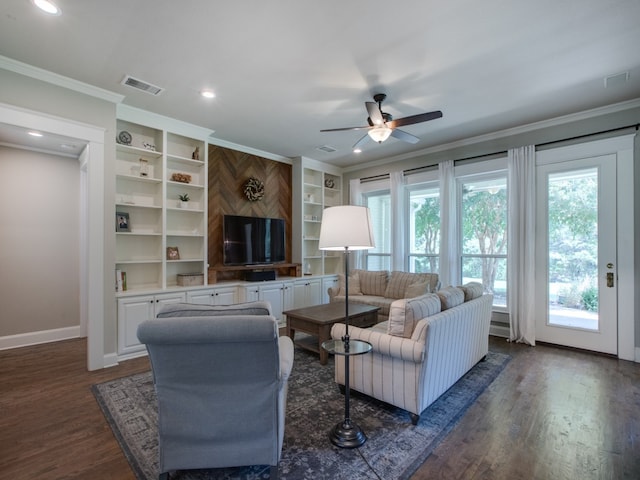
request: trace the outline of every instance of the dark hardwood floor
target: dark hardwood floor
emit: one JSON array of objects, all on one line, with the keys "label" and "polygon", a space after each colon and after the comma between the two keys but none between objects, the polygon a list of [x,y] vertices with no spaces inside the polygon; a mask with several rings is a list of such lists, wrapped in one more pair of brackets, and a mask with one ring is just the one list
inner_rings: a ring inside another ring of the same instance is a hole
[{"label": "dark hardwood floor", "polygon": [[[511,354],[513,358],[502,373],[478,399],[454,429],[413,476],[413,480],[462,479],[640,479],[640,365],[603,356],[542,345],[532,348],[491,337],[491,349]],[[61,342],[0,352],[0,479],[103,479],[136,480],[90,390],[92,384],[147,370],[150,366],[146,358],[127,361],[116,367],[96,372],[86,372],[84,339]]]}]

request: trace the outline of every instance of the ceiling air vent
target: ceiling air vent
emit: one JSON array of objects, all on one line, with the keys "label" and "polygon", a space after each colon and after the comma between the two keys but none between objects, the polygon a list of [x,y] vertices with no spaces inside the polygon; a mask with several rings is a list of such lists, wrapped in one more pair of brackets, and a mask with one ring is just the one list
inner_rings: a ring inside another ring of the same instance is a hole
[{"label": "ceiling air vent", "polygon": [[122,81],[121,84],[140,90],[155,96],[158,95],[164,91],[164,89],[128,75],[126,75]]},{"label": "ceiling air vent", "polygon": [[337,149],[331,146],[327,145],[325,145],[317,147],[317,151],[318,150],[328,153],[332,153],[337,151]]}]

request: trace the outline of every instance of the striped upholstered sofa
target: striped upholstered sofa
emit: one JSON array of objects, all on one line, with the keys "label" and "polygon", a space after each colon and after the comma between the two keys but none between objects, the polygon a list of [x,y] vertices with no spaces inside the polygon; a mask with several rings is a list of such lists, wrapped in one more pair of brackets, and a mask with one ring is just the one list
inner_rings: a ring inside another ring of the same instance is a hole
[{"label": "striped upholstered sofa", "polygon": [[[408,411],[413,423],[417,424],[421,413],[488,353],[488,341],[493,295],[483,293],[482,284],[473,283],[460,287],[447,287],[436,292],[409,299],[401,299],[391,303],[389,320],[367,329],[349,327],[350,338],[367,341],[374,347],[369,354],[350,357],[350,385],[352,389]],[[335,380],[340,385],[344,385],[344,356],[335,356]],[[345,333],[345,324],[339,323],[332,327],[331,335],[335,339],[341,339]]]},{"label": "striped upholstered sofa", "polygon": [[[437,291],[440,287],[439,275],[435,273],[418,273],[395,271],[372,271],[356,269],[349,273],[349,297],[350,303],[357,303],[377,306],[381,308],[378,314],[379,321],[387,321],[391,305],[394,301],[400,299],[417,297],[424,294]],[[345,300],[344,285],[344,275],[339,275],[339,285],[328,288],[330,302]]]}]

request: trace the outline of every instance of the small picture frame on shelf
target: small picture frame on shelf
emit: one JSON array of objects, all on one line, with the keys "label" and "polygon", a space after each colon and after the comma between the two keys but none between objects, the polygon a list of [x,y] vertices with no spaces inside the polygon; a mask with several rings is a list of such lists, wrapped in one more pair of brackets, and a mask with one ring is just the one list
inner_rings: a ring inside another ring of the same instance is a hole
[{"label": "small picture frame on shelf", "polygon": [[171,246],[167,247],[167,260],[180,260],[180,256],[178,247],[176,246],[174,247]]},{"label": "small picture frame on shelf", "polygon": [[130,222],[129,213],[123,212],[116,212],[115,216],[116,224],[116,232],[131,232],[131,226]]}]

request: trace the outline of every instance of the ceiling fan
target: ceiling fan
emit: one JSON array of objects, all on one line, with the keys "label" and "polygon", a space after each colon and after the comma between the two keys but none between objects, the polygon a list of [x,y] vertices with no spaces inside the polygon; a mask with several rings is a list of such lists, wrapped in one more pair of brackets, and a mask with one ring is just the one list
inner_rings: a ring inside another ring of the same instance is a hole
[{"label": "ceiling fan", "polygon": [[374,102],[364,102],[369,116],[367,119],[369,125],[367,126],[338,128],[321,130],[321,132],[356,130],[367,129],[367,135],[363,136],[353,147],[354,150],[359,150],[362,145],[367,142],[369,138],[381,144],[391,136],[403,141],[414,144],[420,139],[398,128],[399,127],[420,123],[442,117],[443,115],[440,110],[405,117],[396,120],[389,114],[382,111],[382,103],[386,98],[386,94],[379,93],[374,95]]}]

